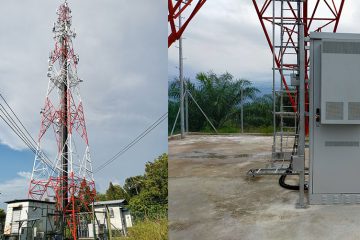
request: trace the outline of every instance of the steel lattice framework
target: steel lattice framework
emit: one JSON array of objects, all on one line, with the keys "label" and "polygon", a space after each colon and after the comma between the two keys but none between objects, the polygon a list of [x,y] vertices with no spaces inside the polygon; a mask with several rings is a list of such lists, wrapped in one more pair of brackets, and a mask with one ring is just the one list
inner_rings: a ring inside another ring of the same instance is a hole
[{"label": "steel lattice framework", "polygon": [[[191,3],[196,2],[197,1],[190,0],[179,0],[174,2],[173,0],[168,0],[168,22],[170,26],[170,32],[168,36],[168,47],[170,47],[175,41],[179,39],[192,19],[198,12],[204,4],[205,4],[206,0],[198,0],[194,7],[191,10]],[[185,10],[190,12],[190,14],[186,19],[183,24],[180,28],[177,28],[175,23],[177,19],[181,16],[183,17],[182,12],[183,14]]]},{"label": "steel lattice framework", "polygon": [[[336,32],[337,30],[341,15],[345,0],[315,0],[311,1],[307,0],[302,0],[302,7],[301,16],[298,16],[298,13],[296,7],[298,0],[283,0],[283,4],[286,6],[287,14],[279,15],[280,11],[273,13],[272,4],[273,1],[280,2],[280,0],[252,0],[254,6],[262,28],[269,46],[274,58],[275,66],[279,71],[281,79],[287,92],[293,111],[297,113],[297,93],[290,91],[288,84],[288,80],[284,74],[285,70],[292,70],[296,71],[297,64],[295,63],[287,57],[291,54],[298,55],[297,45],[298,33],[296,28],[296,24],[289,24],[297,21],[300,17],[300,21],[304,26],[304,33],[305,37],[309,36],[310,32],[316,31],[314,32],[329,31]],[[273,24],[282,29],[283,35],[283,46],[281,50],[276,47],[271,34]],[[306,96],[305,101],[306,111],[308,111],[309,98],[308,95],[308,79],[309,57],[309,53],[308,49],[305,53],[305,68]],[[279,22],[281,17],[285,23],[281,25]],[[306,123],[306,132],[308,132],[308,117]],[[306,42],[304,46],[308,46]]]},{"label": "steel lattice framework", "polygon": [[[90,155],[88,137],[85,122],[84,111],[79,89],[79,83],[83,81],[77,76],[77,66],[80,58],[74,53],[72,39],[76,36],[75,32],[71,29],[72,18],[70,9],[66,1],[61,4],[57,11],[58,18],[53,28],[55,44],[55,48],[50,54],[49,60],[48,75],[49,81],[44,106],[41,111],[41,123],[40,132],[38,138],[38,147],[34,162],[29,191],[29,197],[35,199],[54,198],[59,215],[59,221],[63,230],[66,224],[70,230],[73,239],[77,239],[77,214],[81,211],[86,211],[90,204],[94,200],[96,192]],[[56,154],[49,158],[45,153],[44,148],[50,152],[56,149]]]}]

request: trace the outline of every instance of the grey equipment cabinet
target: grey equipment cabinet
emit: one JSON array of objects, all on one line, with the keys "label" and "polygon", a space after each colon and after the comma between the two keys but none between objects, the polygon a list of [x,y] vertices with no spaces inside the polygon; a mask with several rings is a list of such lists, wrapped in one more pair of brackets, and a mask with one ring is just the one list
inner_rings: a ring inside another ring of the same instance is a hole
[{"label": "grey equipment cabinet", "polygon": [[322,33],[310,33],[310,40],[310,103],[309,116],[310,132],[309,138],[310,142],[309,149],[310,157],[309,168],[309,204],[349,204],[360,203],[360,148],[359,144],[360,138],[360,34]]}]

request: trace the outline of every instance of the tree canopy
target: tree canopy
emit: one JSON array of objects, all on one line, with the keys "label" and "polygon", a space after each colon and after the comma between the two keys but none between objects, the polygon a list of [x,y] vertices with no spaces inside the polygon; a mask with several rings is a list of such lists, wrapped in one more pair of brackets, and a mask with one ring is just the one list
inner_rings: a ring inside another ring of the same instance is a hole
[{"label": "tree canopy", "polygon": [[2,209],[0,209],[0,231],[1,229],[1,224],[2,226],[3,228],[5,224],[6,215],[5,211]]},{"label": "tree canopy", "polygon": [[[191,94],[209,118],[212,123],[216,128],[220,128],[230,123],[231,124],[238,120],[239,112],[241,104],[249,102],[256,99],[257,93],[261,92],[248,80],[244,79],[235,79],[234,76],[229,73],[225,73],[218,75],[212,72],[204,73],[202,72],[197,74],[195,80],[193,81],[186,79],[185,83]],[[203,115],[192,100],[189,100],[189,131],[200,131],[209,128],[209,125]],[[179,102],[180,84],[178,79],[177,79],[169,83],[169,122],[174,123],[176,114],[179,107]],[[171,123],[168,127],[172,127]]]},{"label": "tree canopy", "polygon": [[97,199],[103,201],[108,200],[127,199],[129,206],[135,216],[157,217],[160,215],[167,216],[168,202],[168,154],[163,154],[152,162],[147,162],[145,166],[145,174],[127,178],[124,185],[122,186],[110,182],[105,194],[97,193]]},{"label": "tree canopy", "polygon": [[106,192],[106,199],[109,200],[113,200],[124,199],[128,201],[129,200],[129,196],[123,188],[119,185],[115,185],[111,182],[110,181],[109,186]]},{"label": "tree canopy", "polygon": [[139,194],[132,197],[129,203],[130,206],[133,210],[146,213],[155,213],[159,210],[167,210],[168,196],[168,156],[165,154],[155,160],[153,163],[149,162],[146,165],[145,173],[142,184],[143,184],[143,187]]}]

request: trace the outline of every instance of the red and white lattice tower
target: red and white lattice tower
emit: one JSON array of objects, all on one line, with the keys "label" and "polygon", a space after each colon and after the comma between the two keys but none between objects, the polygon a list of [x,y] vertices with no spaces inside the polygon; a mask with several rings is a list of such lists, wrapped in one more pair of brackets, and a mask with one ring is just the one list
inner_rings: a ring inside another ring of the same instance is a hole
[{"label": "red and white lattice tower", "polygon": [[[45,100],[45,104],[41,112],[41,125],[38,140],[38,147],[34,162],[29,191],[29,198],[40,200],[46,198],[54,198],[56,202],[56,207],[60,215],[59,219],[61,223],[63,232],[66,225],[69,229],[73,239],[77,239],[77,213],[86,210],[94,199],[96,194],[89,148],[88,136],[86,129],[84,113],[82,101],[80,96],[79,85],[82,81],[77,74],[77,65],[79,61],[78,56],[74,53],[72,41],[76,34],[71,28],[72,19],[71,11],[66,0],[57,10],[58,19],[54,25],[53,29],[55,44],[55,48],[50,54],[49,61],[48,74],[49,82]],[[49,152],[50,159],[45,153],[44,149]]]},{"label": "red and white lattice tower", "polygon": [[[345,0],[252,0],[254,7],[272,54],[274,59],[276,71],[278,71],[286,93],[288,95],[292,111],[297,112],[297,91],[293,92],[289,87],[290,79],[285,76],[285,70],[290,71],[297,68],[296,57],[290,56],[297,56],[298,52],[297,47],[298,33],[296,21],[300,20],[304,27],[304,36],[308,37],[311,32],[318,32],[327,31],[336,32],[339,24]],[[309,104],[308,83],[309,55],[309,48],[305,52],[305,74],[306,88],[305,107],[307,113]],[[276,31],[283,34],[281,38],[277,36],[273,39],[271,34],[273,25],[276,27]],[[308,117],[306,117],[306,132],[308,132]],[[309,46],[309,42],[305,42],[305,46]],[[300,3],[300,9],[298,9],[298,3]],[[282,39],[281,43],[278,42]]]},{"label": "red and white lattice tower", "polygon": [[[169,23],[168,47],[169,47],[177,40],[181,37],[188,25],[195,16],[199,11],[204,4],[205,4],[206,0],[184,0],[180,1],[176,0],[168,0],[168,25]],[[178,20],[180,16],[185,19],[184,23],[177,29],[175,24],[176,20]],[[184,17],[184,15],[182,15],[185,11],[188,12],[188,17]],[[192,2],[194,6],[192,8],[191,6]]]}]

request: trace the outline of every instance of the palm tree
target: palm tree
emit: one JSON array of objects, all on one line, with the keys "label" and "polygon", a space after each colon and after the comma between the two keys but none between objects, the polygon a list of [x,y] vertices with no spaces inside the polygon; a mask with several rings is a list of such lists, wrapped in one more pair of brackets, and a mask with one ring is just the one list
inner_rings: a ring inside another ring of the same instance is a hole
[{"label": "palm tree", "polygon": [[[229,73],[224,73],[219,76],[211,71],[207,73],[198,73],[194,82],[192,82],[188,79],[185,81],[190,92],[207,115],[215,127],[218,128],[222,127],[226,123],[235,119],[241,104],[241,100],[246,101],[249,99],[254,99],[259,90],[257,88],[253,87],[250,81],[243,79],[236,79]],[[205,118],[197,108],[191,100],[189,103],[189,126],[191,131],[200,131],[209,127]],[[179,98],[179,81],[175,80],[169,84],[169,107],[174,108],[174,103],[178,102]],[[241,90],[243,90],[243,96],[241,96]]]}]

